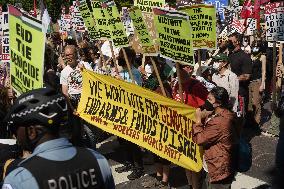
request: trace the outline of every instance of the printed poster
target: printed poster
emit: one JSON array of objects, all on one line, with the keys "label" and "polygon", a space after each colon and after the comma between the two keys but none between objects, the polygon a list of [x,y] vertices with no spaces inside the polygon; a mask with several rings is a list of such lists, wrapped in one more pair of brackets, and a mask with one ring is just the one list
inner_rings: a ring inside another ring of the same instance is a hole
[{"label": "printed poster", "polygon": [[269,41],[284,41],[284,2],[282,1],[283,2],[279,2],[268,4],[265,7],[265,12],[266,30],[266,40]]},{"label": "printed poster", "polygon": [[153,8],[158,7],[164,7],[166,3],[165,0],[134,0],[134,6],[140,7],[138,8],[143,12],[148,13],[152,13],[153,9]]},{"label": "printed poster", "polygon": [[156,54],[156,50],[152,39],[150,35],[147,27],[143,19],[142,13],[140,9],[137,7],[133,7],[129,10],[130,14],[130,17],[133,23],[135,29],[135,33],[137,34],[139,40],[139,44],[141,44],[143,51],[143,53],[148,55],[152,54]]},{"label": "printed poster", "polygon": [[142,147],[151,151],[159,156],[187,169],[197,172],[201,170],[202,166],[202,151],[200,147],[192,141],[192,128],[195,118],[195,109],[187,105],[180,103],[151,91],[130,83],[108,76],[97,74],[91,71],[85,70],[82,72],[83,78],[83,82],[82,97],[79,102],[78,111],[80,117],[89,123],[105,131],[125,139]]},{"label": "printed poster", "polygon": [[12,6],[9,6],[9,18],[10,40],[10,50],[11,82],[12,86],[15,91],[19,94],[24,93],[33,89],[42,88],[43,86],[43,72],[44,62],[45,40],[45,33],[42,32],[42,23],[30,16],[26,15],[16,8]]},{"label": "printed poster", "polygon": [[217,48],[216,24],[216,14],[215,7],[211,5],[199,4],[196,5],[181,7],[178,9],[183,12],[184,12],[189,15],[190,25],[191,23],[192,32],[193,48],[196,49],[208,49],[212,50]]},{"label": "printed poster", "polygon": [[206,4],[209,4],[214,5],[217,11],[220,15],[221,22],[222,21],[226,20],[225,19],[225,8],[227,8],[229,4],[228,0],[204,0],[205,5]]},{"label": "printed poster", "polygon": [[172,11],[158,8],[154,8],[154,19],[157,30],[158,39],[159,45],[159,50],[162,56],[171,60],[185,64],[194,66],[193,50],[192,31],[189,20],[189,16],[185,13],[180,12],[176,11]]}]

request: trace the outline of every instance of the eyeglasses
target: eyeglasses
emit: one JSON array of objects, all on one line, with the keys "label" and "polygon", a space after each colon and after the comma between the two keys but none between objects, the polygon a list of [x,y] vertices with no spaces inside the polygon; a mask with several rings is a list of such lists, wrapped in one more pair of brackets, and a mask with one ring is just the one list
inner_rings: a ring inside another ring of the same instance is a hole
[{"label": "eyeglasses", "polygon": [[73,53],[69,54],[65,54],[65,57],[73,56],[75,54]]}]

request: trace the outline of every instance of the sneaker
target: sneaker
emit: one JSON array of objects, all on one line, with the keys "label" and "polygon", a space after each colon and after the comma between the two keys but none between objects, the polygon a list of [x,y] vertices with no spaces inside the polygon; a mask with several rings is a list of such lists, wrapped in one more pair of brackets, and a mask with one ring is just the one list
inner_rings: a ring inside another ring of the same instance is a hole
[{"label": "sneaker", "polygon": [[131,170],[132,170],[132,165],[131,164],[127,164],[120,167],[116,168],[115,167],[115,171],[119,173],[127,172]]},{"label": "sneaker", "polygon": [[131,174],[126,177],[130,180],[134,180],[139,178],[143,176],[144,176],[144,171],[140,169],[135,169]]}]

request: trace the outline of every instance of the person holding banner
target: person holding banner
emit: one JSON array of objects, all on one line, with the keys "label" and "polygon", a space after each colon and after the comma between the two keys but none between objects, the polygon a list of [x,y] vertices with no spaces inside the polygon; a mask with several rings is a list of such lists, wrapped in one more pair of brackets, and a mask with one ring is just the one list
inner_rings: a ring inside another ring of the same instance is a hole
[{"label": "person holding banner", "polygon": [[205,117],[200,108],[196,109],[196,122],[193,126],[193,141],[199,145],[203,146],[204,152],[204,162],[203,167],[207,174],[206,179],[207,189],[230,189],[234,176],[236,172],[235,168],[236,160],[236,154],[238,138],[238,132],[236,122],[236,118],[234,113],[230,111],[228,107],[229,97],[228,93],[226,89],[221,87],[216,87],[211,90],[209,94],[206,102],[203,108],[208,111],[212,111],[212,113]]},{"label": "person holding banner", "polygon": [[[182,90],[184,98],[184,103],[190,106],[197,108],[201,107],[204,105],[207,98],[208,92],[206,88],[201,82],[191,76],[194,70],[194,67],[187,65],[181,65],[180,68],[180,74],[181,76],[180,81],[182,86]],[[186,174],[188,182],[191,185],[192,189],[201,189],[202,185],[202,171],[198,172],[198,173],[188,170],[186,170]],[[181,98],[178,92],[178,79],[176,79],[173,84],[173,98],[177,101],[181,101]]]},{"label": "person holding banner", "polygon": [[79,70],[85,66],[79,63],[77,51],[76,47],[73,45],[68,45],[65,47],[64,54],[64,60],[67,64],[65,68],[61,71],[60,83],[62,86],[62,92],[66,98],[68,103],[69,111],[69,116],[70,122],[72,126],[72,141],[75,145],[79,145],[79,146],[83,145],[82,139],[82,135],[81,133],[82,131],[80,118],[75,115],[76,109],[78,105],[81,94],[82,86],[82,79],[81,70]]},{"label": "person holding banner", "polygon": [[[130,180],[134,180],[139,178],[143,176],[144,174],[143,160],[141,148],[135,144],[126,140],[122,138],[119,138],[119,142],[124,145],[127,149],[125,150],[123,155],[125,156],[126,161],[123,166],[116,168],[115,171],[119,173],[130,171],[132,171],[132,173],[126,177]],[[119,55],[117,61],[118,61],[118,65],[122,67],[123,68],[119,75],[115,75],[116,78],[124,80],[128,82],[131,82],[141,86],[142,84],[142,78],[140,73],[133,65],[135,62],[136,53],[135,52],[132,48],[126,48],[120,49]],[[131,71],[133,75],[134,79],[134,81],[132,81],[129,71]],[[128,71],[128,66],[132,69]],[[125,51],[125,54],[122,52]],[[127,64],[131,64],[129,65],[127,66]]]},{"label": "person holding banner", "polygon": [[[171,75],[167,73],[165,59],[162,58],[150,57],[147,56],[145,62],[147,63],[145,67],[146,75],[147,73],[147,78],[144,84],[144,87],[163,95],[162,88],[159,84],[157,76],[157,73],[152,70],[147,71],[146,67],[150,68],[154,66],[151,63],[151,59],[153,59],[155,63],[158,62],[157,69],[163,82],[163,86],[165,90],[166,95],[168,98],[172,98],[172,93],[170,85],[168,82],[168,79]],[[161,189],[168,188],[169,188],[169,182],[170,166],[171,162],[158,156],[154,154],[153,153],[154,156],[156,172],[155,179],[153,180],[148,180],[142,183],[143,188],[148,188],[157,187]]]},{"label": "person holding banner", "polygon": [[[197,108],[203,105],[206,100],[208,93],[207,89],[199,80],[195,79],[192,75],[194,69],[192,66],[186,65],[181,65],[181,83],[183,91],[184,99],[184,103],[193,107]],[[173,98],[177,101],[181,101],[181,98],[178,92],[178,86],[179,84],[177,78],[173,83]]]},{"label": "person holding banner", "polygon": [[[115,75],[116,78],[124,80],[128,82],[133,82],[138,85],[141,86],[142,86],[142,78],[140,73],[138,69],[134,67],[135,63],[136,54],[134,50],[131,48],[124,48],[125,52],[127,57],[124,57],[123,50],[121,50],[119,51],[119,55],[117,61],[118,61],[118,65],[122,67],[122,70],[118,73],[120,74]],[[128,58],[128,62],[130,63],[131,71],[133,75],[134,79],[134,81],[132,81],[127,65],[127,61],[126,58]]]}]

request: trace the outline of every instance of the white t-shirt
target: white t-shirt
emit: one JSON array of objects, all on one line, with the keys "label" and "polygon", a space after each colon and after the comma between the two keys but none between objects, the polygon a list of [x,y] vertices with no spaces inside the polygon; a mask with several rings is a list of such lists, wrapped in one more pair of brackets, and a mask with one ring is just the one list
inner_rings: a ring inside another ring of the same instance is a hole
[{"label": "white t-shirt", "polygon": [[68,93],[69,95],[80,94],[82,90],[82,75],[80,70],[77,65],[76,69],[75,67],[74,69],[67,65],[62,71],[61,73],[60,82],[61,85],[67,85],[68,87]]},{"label": "white t-shirt", "polygon": [[223,75],[218,74],[214,74],[212,77],[212,80],[217,86],[222,87],[226,89],[228,93],[230,98],[230,102],[232,103],[234,112],[237,112],[238,102],[238,101],[239,81],[237,75],[228,69],[223,73]]}]

